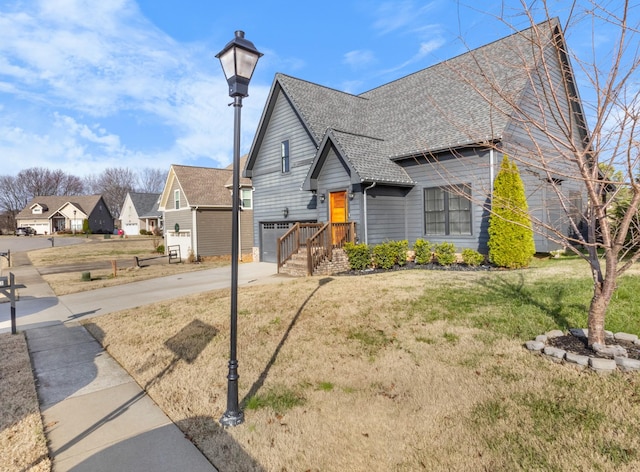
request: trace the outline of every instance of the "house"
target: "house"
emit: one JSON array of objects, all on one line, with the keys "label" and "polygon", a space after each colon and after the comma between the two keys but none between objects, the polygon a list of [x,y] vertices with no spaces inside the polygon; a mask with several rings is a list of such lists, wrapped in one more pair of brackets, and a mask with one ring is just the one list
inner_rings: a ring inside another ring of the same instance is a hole
[{"label": "house", "polygon": [[98,233],[111,234],[114,229],[114,220],[103,197],[99,195],[91,195],[87,196],[38,196],[33,198],[24,209],[19,212],[16,217],[16,227],[31,227],[39,234],[51,234],[62,231],[73,232],[83,232],[83,222],[87,219],[91,232]]},{"label": "house", "polygon": [[[242,175],[251,178],[254,189],[254,240],[261,261],[283,263],[278,259],[280,239],[298,223],[354,223],[357,241],[374,244],[389,240],[408,240],[411,246],[416,239],[454,243],[458,251],[468,247],[487,254],[489,208],[493,181],[499,169],[503,153],[520,157],[518,164],[524,182],[532,218],[569,232],[559,198],[551,186],[563,184],[561,189],[578,209],[586,196],[582,186],[563,177],[570,174],[561,158],[557,159],[559,172],[551,178],[535,168],[536,155],[543,151],[548,162],[557,156],[557,147],[530,132],[514,110],[514,102],[530,113],[567,117],[574,142],[585,143],[587,131],[558,20],[551,20],[461,55],[359,95],[353,95],[282,74],[276,74]],[[554,66],[550,80],[540,70],[540,54],[531,44],[533,34],[545,34],[544,57]],[[552,108],[539,101],[543,91],[553,87],[567,92]],[[535,234],[536,251],[546,252],[559,247],[542,235]]]},{"label": "house", "polygon": [[[173,164],[170,168],[163,192],[160,197],[159,209],[164,213],[164,234],[166,247],[179,245],[181,257],[186,259],[191,253],[196,258],[215,256],[227,256],[231,254],[232,198],[232,167],[224,169],[177,165]],[[253,193],[250,179],[242,178],[240,182],[241,199],[239,228],[240,232],[240,253],[243,258],[252,254],[253,248]]]},{"label": "house", "polygon": [[145,193],[129,192],[125,198],[120,214],[121,228],[126,235],[139,235],[141,230],[147,231],[152,233],[161,230],[162,213],[159,209],[160,193]]}]

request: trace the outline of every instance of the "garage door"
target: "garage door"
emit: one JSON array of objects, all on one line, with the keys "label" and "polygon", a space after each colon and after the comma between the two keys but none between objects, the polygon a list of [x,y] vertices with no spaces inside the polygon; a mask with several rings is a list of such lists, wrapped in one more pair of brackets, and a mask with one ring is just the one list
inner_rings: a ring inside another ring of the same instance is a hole
[{"label": "garage door", "polygon": [[167,231],[166,236],[167,250],[169,250],[169,246],[173,246],[178,245],[180,248],[180,256],[183,261],[189,257],[190,252],[192,248],[191,241],[191,231],[189,230],[176,232],[174,231]]},{"label": "garage door", "polygon": [[123,230],[124,230],[125,234],[131,236],[138,235],[139,233],[139,227],[138,223],[125,223]]},{"label": "garage door", "polygon": [[286,233],[293,224],[292,222],[272,222],[268,223],[260,223],[260,260],[263,262],[277,263],[277,239]]}]

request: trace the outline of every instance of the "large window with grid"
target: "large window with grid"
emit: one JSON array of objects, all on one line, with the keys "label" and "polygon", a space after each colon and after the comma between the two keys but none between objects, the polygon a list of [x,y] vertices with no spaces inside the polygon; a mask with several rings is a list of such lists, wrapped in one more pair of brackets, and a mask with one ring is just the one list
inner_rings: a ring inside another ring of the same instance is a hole
[{"label": "large window with grid", "polygon": [[425,234],[430,235],[472,235],[471,194],[470,185],[466,184],[452,186],[428,188],[424,190]]}]

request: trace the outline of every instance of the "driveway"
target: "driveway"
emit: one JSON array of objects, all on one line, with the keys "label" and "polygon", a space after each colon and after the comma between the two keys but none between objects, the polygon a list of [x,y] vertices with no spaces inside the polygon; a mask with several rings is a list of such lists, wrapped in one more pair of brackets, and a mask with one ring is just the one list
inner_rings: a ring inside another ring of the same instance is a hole
[{"label": "driveway", "polygon": [[47,248],[52,246],[51,238],[53,238],[53,244],[56,246],[66,246],[85,242],[84,238],[74,237],[55,237],[40,235],[34,236],[0,236],[0,252],[7,252],[8,249],[11,253],[22,252],[27,252],[33,250]]}]

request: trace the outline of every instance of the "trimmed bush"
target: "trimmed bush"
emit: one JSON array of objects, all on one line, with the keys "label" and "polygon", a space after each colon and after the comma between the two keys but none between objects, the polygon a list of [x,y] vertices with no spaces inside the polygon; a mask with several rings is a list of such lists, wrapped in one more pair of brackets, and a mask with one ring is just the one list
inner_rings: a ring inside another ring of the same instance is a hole
[{"label": "trimmed bush", "polygon": [[407,240],[402,240],[398,241],[390,241],[389,243],[394,250],[395,254],[395,263],[400,266],[406,265],[407,259],[408,248],[409,248]]},{"label": "trimmed bush", "polygon": [[469,266],[474,267],[478,266],[484,262],[485,256],[480,253],[479,252],[469,248],[465,248],[462,252],[462,257],[463,263]]},{"label": "trimmed bush", "polygon": [[494,181],[494,190],[492,202],[492,211],[489,221],[489,239],[488,244],[490,261],[497,266],[515,269],[528,266],[535,252],[535,246],[524,186],[516,164],[511,162],[505,153],[502,161],[501,168]]},{"label": "trimmed bush", "polygon": [[165,250],[165,246],[161,244],[157,246],[155,250],[156,250],[156,252],[160,254],[164,254]]},{"label": "trimmed bush", "polygon": [[444,242],[435,245],[433,249],[434,255],[437,263],[443,266],[447,266],[451,265],[456,262],[455,245],[452,243]]},{"label": "trimmed bush", "polygon": [[393,268],[396,262],[397,257],[396,250],[392,242],[387,242],[375,245],[372,252],[373,258],[373,263],[376,268],[384,269],[387,270]]},{"label": "trimmed bush", "polygon": [[343,246],[348,259],[351,270],[363,270],[371,266],[371,251],[368,245],[363,243],[358,244],[348,242]]},{"label": "trimmed bush", "polygon": [[415,256],[415,263],[421,265],[429,264],[432,260],[433,255],[432,252],[432,243],[426,240],[418,238],[415,242],[413,249]]}]

